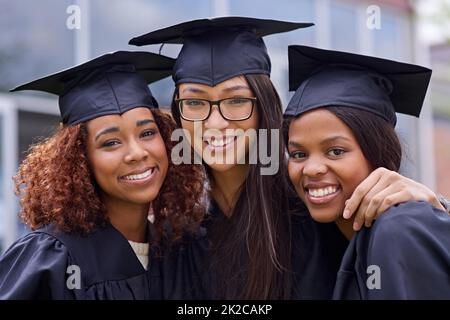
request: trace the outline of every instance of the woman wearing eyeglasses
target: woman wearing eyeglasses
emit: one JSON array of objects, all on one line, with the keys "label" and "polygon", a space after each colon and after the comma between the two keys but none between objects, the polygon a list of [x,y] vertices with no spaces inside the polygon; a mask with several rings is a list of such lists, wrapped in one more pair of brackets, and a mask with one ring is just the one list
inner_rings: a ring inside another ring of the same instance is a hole
[{"label": "woman wearing eyeglasses", "polygon": [[[173,78],[176,84],[171,112],[179,126],[184,129],[192,147],[204,163],[210,185],[210,216],[203,224],[211,244],[211,254],[206,255],[204,262],[204,282],[211,286],[211,297],[233,299],[281,299],[292,298],[331,299],[338,269],[346,244],[338,230],[334,225],[319,225],[307,217],[291,214],[290,208],[296,208],[296,197],[289,203],[291,192],[288,182],[283,140],[278,131],[282,124],[282,107],[278,94],[269,77],[271,64],[262,36],[284,32],[313,25],[280,21],[235,17],[197,20],[158,30],[130,40],[130,44],[141,45],[161,43],[183,43],[173,71]],[[377,172],[362,185],[363,194],[352,199],[350,205],[356,208],[369,189],[378,192],[369,195],[363,204],[366,208],[373,196],[386,187],[386,181],[380,178],[384,172]],[[269,153],[276,170],[266,170],[261,150]],[[418,188],[415,197],[427,197],[432,192]],[[356,220],[363,224],[366,211],[363,207]],[[403,187],[400,176],[395,176],[396,188]],[[368,224],[377,212],[377,205],[368,216]],[[183,290],[179,290],[178,298],[183,298]]]}]

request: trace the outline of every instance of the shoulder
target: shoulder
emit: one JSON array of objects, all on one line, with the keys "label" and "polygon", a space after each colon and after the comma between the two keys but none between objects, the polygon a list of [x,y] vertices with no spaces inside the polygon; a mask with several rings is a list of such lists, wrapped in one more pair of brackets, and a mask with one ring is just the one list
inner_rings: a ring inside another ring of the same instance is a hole
[{"label": "shoulder", "polygon": [[426,202],[407,202],[391,208],[384,213],[375,223],[371,229],[364,229],[358,235],[356,246],[359,251],[359,260],[363,266],[361,273],[365,275],[367,266],[377,266],[379,271],[373,274],[381,275],[381,290],[368,290],[369,298],[380,299],[424,299],[448,297],[449,287],[447,282],[450,263],[450,217],[443,211],[436,209]]},{"label": "shoulder", "polygon": [[0,299],[34,299],[65,298],[65,276],[67,268],[70,259],[66,247],[57,239],[51,235],[39,230],[30,233],[19,239],[10,246],[0,259]]},{"label": "shoulder", "polygon": [[6,256],[12,252],[17,251],[24,252],[30,250],[38,252],[47,251],[65,251],[65,247],[63,243],[53,235],[45,229],[40,229],[29,233],[15,241],[9,248],[5,251],[4,256]]},{"label": "shoulder", "polygon": [[372,229],[372,235],[385,235],[392,234],[401,235],[413,230],[422,229],[425,227],[430,228],[437,226],[447,226],[450,222],[450,216],[443,211],[435,208],[429,203],[421,201],[412,201],[396,205],[390,208],[377,219]]},{"label": "shoulder", "polygon": [[44,230],[36,230],[16,240],[3,254],[0,259],[1,265],[0,269],[9,265],[14,266],[27,265],[31,266],[37,270],[41,268],[50,268],[54,266],[61,267],[67,263],[69,256],[68,250],[64,244],[55,237]]},{"label": "shoulder", "polygon": [[441,243],[450,243],[450,216],[443,211],[437,209],[427,202],[417,201],[411,201],[391,207],[379,218],[378,218],[370,231],[369,252],[376,254],[379,250],[381,255],[388,247],[390,252],[403,250],[405,248],[411,249],[425,246],[429,248],[440,244]]}]

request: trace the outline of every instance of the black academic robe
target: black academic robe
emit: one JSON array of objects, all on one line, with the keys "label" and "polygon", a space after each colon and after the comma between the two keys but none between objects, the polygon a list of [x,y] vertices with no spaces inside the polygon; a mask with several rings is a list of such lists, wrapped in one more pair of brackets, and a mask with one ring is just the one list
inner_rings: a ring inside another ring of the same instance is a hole
[{"label": "black academic robe", "polygon": [[364,228],[353,237],[345,254],[340,268],[333,299],[450,299],[450,216],[446,213],[436,209],[426,202],[408,202],[390,208],[377,220],[371,228]]},{"label": "black academic robe", "polygon": [[153,266],[159,268],[158,273],[160,276],[160,282],[162,293],[162,299],[193,300],[197,300],[212,299],[211,292],[208,286],[210,285],[209,275],[205,273],[205,265],[209,259],[209,255],[210,245],[205,226],[203,224],[198,231],[191,233],[185,233],[181,240],[171,244],[163,245],[157,258],[157,263]]},{"label": "black academic robe", "polygon": [[[111,225],[104,226],[85,236],[57,232],[51,225],[33,232],[16,241],[3,255],[0,259],[0,299],[161,299],[159,264],[152,265],[152,252],[149,258],[150,263],[148,272],[143,268],[127,240],[122,234]],[[78,276],[80,281],[76,280]]]},{"label": "black academic robe", "polygon": [[348,241],[339,230],[335,223],[319,223],[313,220],[306,208],[295,213],[291,214],[292,230],[292,268],[293,274],[292,295],[292,299],[323,300],[330,300],[332,297],[340,264],[343,256],[348,245]]},{"label": "black academic robe", "polygon": [[[290,215],[292,226],[292,294],[291,299],[331,299],[336,280],[337,272],[348,242],[334,223],[326,224],[317,223],[311,218],[303,204],[299,208],[295,208]],[[209,267],[211,244],[211,231],[213,225],[221,225],[221,221],[228,219],[212,199],[208,208],[209,213],[203,223],[197,236],[185,238],[181,244],[172,248],[166,256],[161,265],[164,298],[179,299],[215,299],[214,289],[216,276]],[[300,202],[296,201],[295,205]]]}]

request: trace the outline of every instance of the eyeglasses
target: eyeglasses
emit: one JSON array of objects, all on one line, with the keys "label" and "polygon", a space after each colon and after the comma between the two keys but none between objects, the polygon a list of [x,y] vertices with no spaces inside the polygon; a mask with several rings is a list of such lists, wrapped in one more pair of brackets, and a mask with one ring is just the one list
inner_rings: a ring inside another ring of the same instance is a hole
[{"label": "eyeglasses", "polygon": [[178,99],[174,101],[178,105],[181,116],[184,120],[191,121],[204,121],[210,116],[213,105],[217,105],[219,112],[224,119],[232,121],[240,121],[249,119],[251,117],[256,100],[256,97],[235,97],[233,98],[228,98],[215,101],[212,101],[204,99]]}]

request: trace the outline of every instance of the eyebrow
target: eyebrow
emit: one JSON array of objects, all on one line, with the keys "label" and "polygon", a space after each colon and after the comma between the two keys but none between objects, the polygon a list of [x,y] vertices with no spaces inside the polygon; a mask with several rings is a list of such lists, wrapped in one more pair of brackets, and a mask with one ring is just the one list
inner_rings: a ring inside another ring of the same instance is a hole
[{"label": "eyebrow", "polygon": [[[348,138],[343,136],[339,136],[339,135],[337,136],[333,136],[326,139],[320,142],[320,145],[324,145],[328,143],[333,142],[337,140],[345,140],[349,142],[352,141]],[[295,148],[302,148],[303,146],[303,145],[297,142],[293,141],[288,141],[288,146],[291,146]]]},{"label": "eyebrow", "polygon": [[151,119],[143,119],[145,120],[140,120],[136,122],[136,126],[141,126],[152,123],[155,123],[155,121]]},{"label": "eyebrow", "polygon": [[[103,130],[98,133],[95,138],[95,141],[97,141],[100,136],[111,133],[120,131],[119,128],[120,127],[114,126],[116,127],[111,127]],[[151,119],[143,119],[145,120],[140,120],[136,122],[136,126],[141,126],[152,123],[155,123],[155,121]]]},{"label": "eyebrow", "polygon": [[328,143],[333,142],[337,140],[345,140],[349,142],[351,142],[352,141],[348,138],[344,136],[336,135],[337,136],[333,136],[328,138],[324,140],[319,144],[324,145]]},{"label": "eyebrow", "polygon": [[250,88],[248,86],[244,85],[234,85],[236,86],[229,87],[223,90],[224,92],[228,92],[240,90],[250,90]]},{"label": "eyebrow", "polygon": [[189,92],[194,93],[205,93],[207,92],[203,90],[198,88],[191,87],[187,87],[183,89],[181,93]]},{"label": "eyebrow", "polygon": [[114,132],[118,132],[119,130],[119,128],[117,127],[111,127],[106,129],[105,129],[99,132],[95,137],[95,141],[97,141],[100,136],[103,135]]},{"label": "eyebrow", "polygon": [[295,148],[301,148],[304,147],[300,144],[296,142],[292,141],[288,141],[288,146],[291,146]]},{"label": "eyebrow", "polygon": [[[250,88],[248,86],[244,85],[236,85],[234,86],[223,89],[224,90],[222,91],[227,93],[232,91],[243,90],[250,90]],[[183,89],[181,93],[189,92],[194,93],[203,93],[203,94],[207,93],[206,91],[199,88],[190,87],[186,87],[188,88]]]}]

